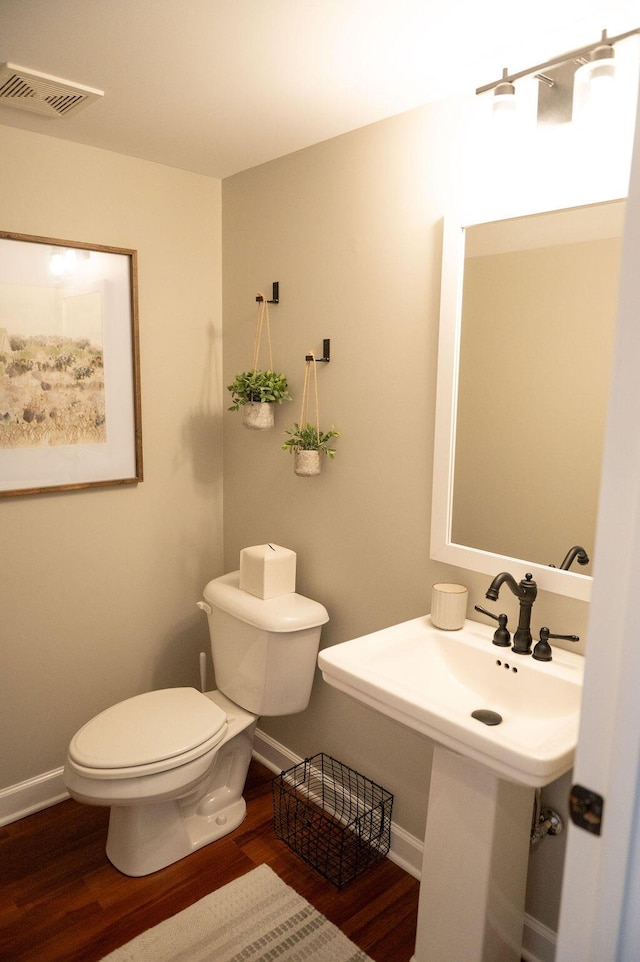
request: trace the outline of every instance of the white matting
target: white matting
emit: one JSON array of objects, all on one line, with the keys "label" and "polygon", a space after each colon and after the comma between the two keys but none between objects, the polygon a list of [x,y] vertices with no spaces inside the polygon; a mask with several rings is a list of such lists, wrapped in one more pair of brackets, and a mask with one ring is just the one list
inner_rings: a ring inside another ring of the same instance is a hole
[{"label": "white matting", "polygon": [[368,956],[356,946],[337,928],[285,883],[267,865],[262,865],[221,888],[178,914],[152,928],[104,958],[102,962],[268,962],[362,962],[371,962]]}]

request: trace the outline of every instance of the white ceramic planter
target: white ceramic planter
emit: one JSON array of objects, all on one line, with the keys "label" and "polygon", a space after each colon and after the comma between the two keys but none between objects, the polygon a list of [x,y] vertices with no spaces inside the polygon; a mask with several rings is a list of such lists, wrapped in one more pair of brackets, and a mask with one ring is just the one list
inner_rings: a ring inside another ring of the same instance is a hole
[{"label": "white ceramic planter", "polygon": [[307,477],[319,475],[321,470],[320,452],[316,450],[296,450],[294,453],[294,470],[297,475]]},{"label": "white ceramic planter", "polygon": [[243,407],[243,423],[246,428],[257,430],[268,430],[274,426],[274,403],[251,402]]}]

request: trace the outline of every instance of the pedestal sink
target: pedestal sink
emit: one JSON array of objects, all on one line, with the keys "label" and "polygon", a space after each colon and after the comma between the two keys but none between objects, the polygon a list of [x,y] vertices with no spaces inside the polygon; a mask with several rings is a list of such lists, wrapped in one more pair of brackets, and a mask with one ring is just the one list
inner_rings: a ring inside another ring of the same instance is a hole
[{"label": "pedestal sink", "polygon": [[583,674],[583,657],[554,647],[552,662],[543,663],[492,644],[493,629],[468,619],[459,631],[443,631],[433,626],[428,615],[320,651],[318,663],[326,683],[435,741],[424,848],[416,946],[413,962],[520,962],[529,841],[535,789],[549,783],[571,769],[577,741]]}]

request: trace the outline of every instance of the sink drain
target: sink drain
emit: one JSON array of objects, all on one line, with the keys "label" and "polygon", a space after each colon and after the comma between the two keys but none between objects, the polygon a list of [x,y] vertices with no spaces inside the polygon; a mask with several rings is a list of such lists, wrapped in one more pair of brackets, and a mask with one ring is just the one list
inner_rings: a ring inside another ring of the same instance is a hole
[{"label": "sink drain", "polygon": [[493,726],[500,724],[503,720],[501,715],[494,711],[486,709],[479,709],[472,712],[471,716],[486,725]]}]

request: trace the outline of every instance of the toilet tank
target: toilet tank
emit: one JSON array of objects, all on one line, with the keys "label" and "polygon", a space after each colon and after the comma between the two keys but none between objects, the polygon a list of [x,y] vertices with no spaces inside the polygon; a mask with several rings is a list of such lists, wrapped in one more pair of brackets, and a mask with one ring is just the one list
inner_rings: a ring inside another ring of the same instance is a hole
[{"label": "toilet tank", "polygon": [[202,608],[207,612],[216,685],[220,691],[238,705],[253,713],[264,716],[293,714],[304,710],[310,700],[322,625],[330,619],[324,605],[293,592],[264,600],[239,589],[239,572],[235,571],[209,582],[204,589]]}]

